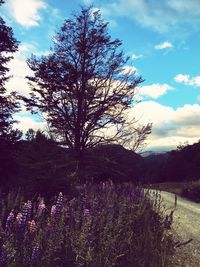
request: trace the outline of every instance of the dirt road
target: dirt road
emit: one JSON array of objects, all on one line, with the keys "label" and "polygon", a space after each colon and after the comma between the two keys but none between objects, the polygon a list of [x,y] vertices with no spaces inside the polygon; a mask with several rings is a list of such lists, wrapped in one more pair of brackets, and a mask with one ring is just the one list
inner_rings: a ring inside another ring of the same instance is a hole
[{"label": "dirt road", "polygon": [[[177,252],[175,256],[175,262],[174,266],[191,267],[200,267],[200,204],[192,202],[183,198],[179,197],[177,199],[177,206],[174,213],[173,220],[173,228],[175,232],[175,236],[176,240],[182,242],[192,239],[192,241],[188,244],[176,249]],[[163,203],[169,211],[174,208],[175,197],[173,193],[163,192],[160,194],[162,195]]]}]

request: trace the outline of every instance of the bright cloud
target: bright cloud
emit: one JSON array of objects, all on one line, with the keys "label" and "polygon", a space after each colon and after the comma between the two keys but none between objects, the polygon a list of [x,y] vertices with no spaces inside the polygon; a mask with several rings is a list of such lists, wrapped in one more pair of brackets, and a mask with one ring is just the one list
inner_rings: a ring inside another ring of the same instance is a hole
[{"label": "bright cloud", "polygon": [[32,53],[33,53],[37,56],[41,56],[42,55],[44,56],[49,55],[50,51],[38,51],[34,45],[27,43],[21,43],[19,47],[17,52],[14,54],[14,58],[8,63],[9,73],[11,77],[6,84],[6,88],[7,88],[9,92],[12,91],[16,91],[21,94],[24,95],[28,96],[30,92],[30,89],[27,82],[26,76],[30,76],[33,74],[26,62],[27,58],[29,58],[31,54]]},{"label": "bright cloud", "polygon": [[11,78],[6,84],[8,91],[16,91],[24,95],[28,95],[29,93],[29,87],[25,78],[27,75],[31,75],[32,73],[27,64],[26,61],[27,56],[31,54],[29,53],[35,49],[33,45],[25,43],[24,43],[19,46],[19,47],[18,51],[14,54],[14,59],[9,62],[8,67],[10,70],[9,74],[12,76]]},{"label": "bright cloud", "polygon": [[191,31],[191,25],[193,29],[197,28],[197,25],[200,25],[200,0],[190,0],[188,4],[188,0],[164,0],[162,1],[154,0],[148,1],[150,0],[120,0],[118,1],[110,1],[106,6],[104,5],[105,8],[112,11],[112,16],[125,16],[144,27],[147,27],[159,32],[166,32],[170,30],[176,30],[176,27],[180,27],[182,31],[181,25],[185,25],[190,27],[190,33]]},{"label": "bright cloud", "polygon": [[167,84],[162,84],[157,83],[150,85],[146,85],[141,87],[137,89],[137,94],[141,95],[142,96],[148,96],[152,98],[156,99],[165,94],[170,90],[171,90],[175,89]]},{"label": "bright cloud", "polygon": [[165,41],[167,42],[164,42],[160,44],[154,46],[154,48],[158,50],[162,50],[168,48],[172,48],[173,46],[171,42]]},{"label": "bright cloud", "polygon": [[10,10],[10,12],[16,21],[18,23],[23,26],[27,27],[38,26],[41,19],[41,17],[39,13],[40,10],[46,8],[46,5],[44,1],[42,0],[9,0],[9,4],[8,6]]},{"label": "bright cloud", "polygon": [[131,56],[132,61],[133,60],[138,59],[143,57],[143,55],[141,54],[136,54],[134,52]]},{"label": "bright cloud", "polygon": [[175,76],[174,79],[176,82],[185,84],[186,85],[197,87],[200,87],[200,76],[189,77],[191,76],[187,74],[179,74]]},{"label": "bright cloud", "polygon": [[14,119],[19,122],[14,126],[25,133],[31,128],[36,131],[40,129],[40,130],[44,130],[46,126],[46,123],[42,121],[36,120],[32,117],[30,115],[24,116],[16,115],[15,114]]},{"label": "bright cloud", "polygon": [[170,108],[172,107],[162,105],[154,101],[145,101],[138,104],[133,108],[132,108],[131,112],[141,123],[145,123],[152,122],[153,124],[152,134],[148,138],[148,149],[165,150],[176,148],[178,144],[188,141],[189,145],[199,140],[200,132],[200,126],[199,122],[200,118],[200,105],[196,104],[187,104],[183,106],[176,109]]}]

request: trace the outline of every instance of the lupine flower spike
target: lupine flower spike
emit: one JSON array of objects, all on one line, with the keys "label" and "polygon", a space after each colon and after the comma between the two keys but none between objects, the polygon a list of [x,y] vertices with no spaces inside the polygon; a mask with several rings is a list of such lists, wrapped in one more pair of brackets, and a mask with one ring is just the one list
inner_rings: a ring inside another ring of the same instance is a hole
[{"label": "lupine flower spike", "polygon": [[32,207],[32,203],[29,199],[27,202],[28,213],[27,214],[27,220],[31,220],[31,213]]},{"label": "lupine flower spike", "polygon": [[38,244],[37,244],[33,247],[32,251],[31,260],[31,267],[35,266],[38,260],[39,248]]},{"label": "lupine flower spike", "polygon": [[62,192],[60,192],[56,203],[56,215],[57,217],[60,213],[62,208],[63,202],[63,196]]},{"label": "lupine flower spike", "polygon": [[14,216],[13,209],[9,214],[6,221],[6,225],[5,230],[8,231],[8,230],[13,223],[14,223],[14,218],[15,220]]}]

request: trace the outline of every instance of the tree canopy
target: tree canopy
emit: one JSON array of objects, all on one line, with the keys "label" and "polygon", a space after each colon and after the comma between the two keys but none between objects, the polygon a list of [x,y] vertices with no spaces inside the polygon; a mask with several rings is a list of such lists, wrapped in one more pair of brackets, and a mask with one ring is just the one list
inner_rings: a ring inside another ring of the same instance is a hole
[{"label": "tree canopy", "polygon": [[120,131],[113,132],[113,135],[107,133],[113,125],[117,125],[119,130],[126,122],[125,111],[132,106],[136,87],[143,81],[141,77],[129,71],[125,68],[129,61],[121,48],[122,42],[118,39],[112,40],[108,32],[108,25],[101,18],[99,11],[93,12],[93,8],[82,8],[80,13],[74,15],[72,19],[66,19],[61,28],[53,39],[53,47],[49,55],[40,57],[33,56],[28,60],[28,64],[35,75],[27,77],[32,90],[30,99],[25,99],[28,109],[34,112],[42,112],[46,118],[49,128],[56,138],[64,144],[76,151],[79,154],[86,148],[92,147],[99,143],[114,142],[121,135]]},{"label": "tree canopy", "polygon": [[[2,17],[0,17],[0,140],[5,140],[13,142],[18,139],[21,135],[20,131],[14,130],[12,126],[15,121],[13,119],[13,113],[19,110],[19,103],[17,99],[18,97],[15,91],[8,94],[5,86],[6,80],[7,82],[9,78],[8,73],[9,69],[7,65],[9,61],[13,58],[12,54],[17,51],[18,43],[16,39],[14,38],[12,28],[8,27],[5,23]],[[0,1],[0,6],[3,2],[5,1]]]}]

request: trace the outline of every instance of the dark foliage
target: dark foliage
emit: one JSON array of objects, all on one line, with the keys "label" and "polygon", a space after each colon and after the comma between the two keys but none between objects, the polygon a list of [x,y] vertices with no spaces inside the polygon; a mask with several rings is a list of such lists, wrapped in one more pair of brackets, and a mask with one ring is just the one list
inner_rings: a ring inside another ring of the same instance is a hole
[{"label": "dark foliage", "polygon": [[[32,196],[37,193],[49,198],[59,191],[65,192],[66,194],[70,194],[74,189],[76,181],[74,177],[76,173],[77,163],[72,150],[60,146],[54,141],[48,138],[42,133],[40,131],[36,132],[29,130],[26,135],[29,140],[22,140],[11,146],[9,155],[12,155],[12,160],[6,161],[8,165],[6,168],[10,170],[6,172],[1,171],[1,178],[0,186],[8,189],[21,187],[24,191],[25,195]],[[143,158],[135,153],[126,149],[119,145],[100,145],[86,151],[81,172],[82,182],[87,182],[92,179],[94,183],[110,178],[116,183],[120,182],[131,181],[135,183],[135,184],[141,181],[143,172]],[[6,185],[5,183],[8,174],[10,177],[9,181]]]},{"label": "dark foliage", "polygon": [[169,156],[169,153],[159,153],[155,154],[150,154],[149,156],[145,157],[144,158],[144,164],[143,175],[145,176],[144,180],[146,183],[150,183],[163,182],[168,179],[167,176],[167,172],[168,172],[167,168],[167,164]]},{"label": "dark foliage", "polygon": [[[0,182],[6,186],[11,182],[11,177],[13,177],[17,170],[16,165],[14,160],[13,149],[13,145],[21,136],[21,131],[13,129],[13,125],[15,121],[13,119],[13,114],[19,110],[18,95],[14,92],[8,93],[5,87],[5,85],[9,78],[8,73],[9,69],[7,66],[8,62],[13,58],[12,54],[17,51],[18,43],[13,35],[12,29],[6,25],[2,17],[0,17]],[[0,5],[4,3],[4,1],[0,1]]]},{"label": "dark foliage", "polygon": [[151,155],[145,158],[146,166],[145,170],[148,181],[153,183],[155,182],[176,181],[174,182],[193,181],[200,179],[200,142],[191,145],[186,145],[182,147],[178,147],[177,149],[163,154]]},{"label": "dark foliage", "polygon": [[51,197],[53,195],[57,192],[62,190],[64,192],[68,194],[71,189],[69,180],[68,171],[67,165],[69,161],[65,150],[57,145],[53,140],[49,139],[42,133],[39,131],[34,134],[33,139],[24,141],[20,141],[16,146],[16,161],[18,168],[18,176],[16,180],[15,187],[20,187],[24,189],[25,193],[33,195],[33,194],[37,193],[47,197]]},{"label": "dark foliage", "polygon": [[189,186],[183,189],[181,193],[182,196],[196,202],[200,203],[200,181],[199,183],[193,184],[192,184]]},{"label": "dark foliage", "polygon": [[125,149],[124,146],[111,144],[112,145],[100,145],[86,152],[84,159],[84,165],[82,174],[85,178],[87,180],[92,177],[95,182],[104,180],[111,179],[115,182],[120,182],[131,181],[135,183],[142,182],[143,175],[143,171],[144,162],[142,157],[132,151]]},{"label": "dark foliage", "polygon": [[169,180],[171,176],[172,178],[173,179],[179,181],[185,181],[198,180],[200,177],[200,142],[199,142],[192,145],[188,145],[182,148],[175,151],[171,151],[169,155],[169,159],[167,163],[167,166],[169,174]]}]

